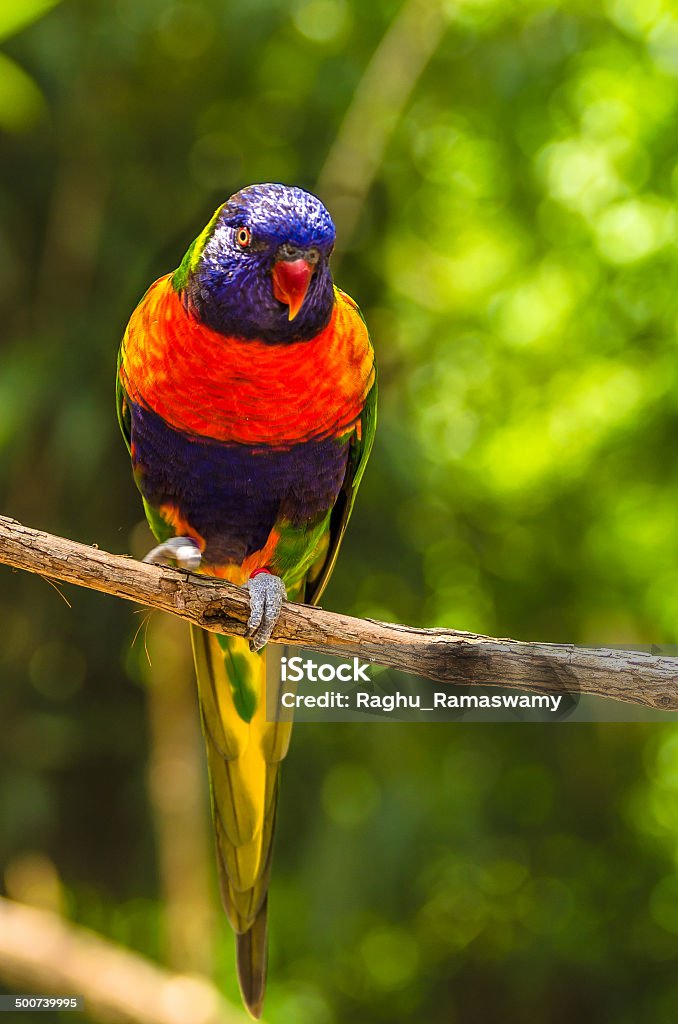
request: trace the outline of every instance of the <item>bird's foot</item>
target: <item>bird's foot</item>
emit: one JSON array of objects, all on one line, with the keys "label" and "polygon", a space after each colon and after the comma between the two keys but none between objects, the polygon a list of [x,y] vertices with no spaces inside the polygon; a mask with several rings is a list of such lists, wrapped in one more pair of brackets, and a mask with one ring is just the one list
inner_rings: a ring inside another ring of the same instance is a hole
[{"label": "bird's foot", "polygon": [[143,561],[149,563],[166,564],[173,560],[181,568],[196,571],[200,566],[202,557],[198,544],[190,537],[172,537],[155,547],[144,557]]},{"label": "bird's foot", "polygon": [[250,614],[245,635],[250,640],[250,647],[251,651],[257,651],[264,647],[268,641],[279,617],[283,602],[288,597],[283,580],[266,570],[259,570],[252,575],[246,585],[250,595]]}]

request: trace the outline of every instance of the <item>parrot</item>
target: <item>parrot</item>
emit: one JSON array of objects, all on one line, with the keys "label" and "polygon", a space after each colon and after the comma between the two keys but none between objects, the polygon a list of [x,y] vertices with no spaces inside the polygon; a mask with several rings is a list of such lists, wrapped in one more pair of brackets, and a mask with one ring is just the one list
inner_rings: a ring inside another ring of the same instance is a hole
[{"label": "parrot", "polygon": [[266,982],[268,897],[280,764],[289,749],[291,721],[267,720],[265,694],[267,645],[285,600],[317,604],[332,572],[373,443],[376,425],[376,364],[370,336],[358,305],[334,284],[329,262],[335,242],[335,225],[320,198],[296,186],[271,183],[246,186],[223,203],[188,248],[177,269],[153,282],[133,311],[119,349],[116,382],[117,414],[148,523],[158,543],[145,558],[224,579],[249,590],[250,610],[245,637],[226,636],[190,626],[207,762],[221,901],[236,937],[236,966],[243,1003],[254,1020],[261,1016]]}]

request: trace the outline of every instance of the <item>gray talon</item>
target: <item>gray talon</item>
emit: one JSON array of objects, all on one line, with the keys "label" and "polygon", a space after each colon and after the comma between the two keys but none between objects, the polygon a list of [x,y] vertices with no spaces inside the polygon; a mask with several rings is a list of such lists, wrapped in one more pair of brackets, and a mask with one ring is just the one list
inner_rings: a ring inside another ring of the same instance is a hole
[{"label": "gray talon", "polygon": [[287,597],[285,585],[280,578],[271,574],[261,572],[248,581],[246,585],[250,595],[250,614],[247,625],[246,635],[250,641],[250,648],[254,651],[259,650],[265,646],[269,639],[279,617],[283,602]]},{"label": "gray talon", "polygon": [[169,561],[175,561],[180,568],[191,570],[197,570],[201,563],[201,552],[196,542],[190,537],[172,537],[154,548],[144,557],[143,561],[148,563],[165,564]]}]

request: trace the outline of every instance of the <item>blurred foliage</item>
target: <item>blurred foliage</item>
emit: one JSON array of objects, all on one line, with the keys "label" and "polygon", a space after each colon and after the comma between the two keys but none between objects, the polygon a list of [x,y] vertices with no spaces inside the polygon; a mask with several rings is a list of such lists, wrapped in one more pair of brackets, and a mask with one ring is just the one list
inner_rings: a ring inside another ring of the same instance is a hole
[{"label": "blurred foliage", "polygon": [[[5,129],[22,131],[31,127],[43,112],[43,97],[33,80],[24,72],[20,66],[5,54],[0,54],[0,126]],[[61,0],[22,0],[11,4],[6,2],[0,9],[0,43],[25,27],[56,5]]]},{"label": "blurred foliage", "polygon": [[[672,0],[564,0],[448,0],[448,32],[413,90],[352,238],[345,238],[336,278],[362,304],[379,352],[382,388],[378,441],[326,606],[378,617],[542,640],[593,643],[677,642],[678,627],[678,401],[676,348],[678,276],[678,10]],[[617,726],[299,726],[284,774],[272,899],[271,980],[266,1019],[291,1024],[398,1021],[523,1023],[527,1019],[674,1022],[678,990],[678,731],[636,723]],[[139,503],[113,412],[112,381],[117,344],[130,311],[150,280],[173,267],[218,202],[248,181],[281,180],[312,188],[368,62],[399,8],[392,0],[250,0],[244,4],[147,0],[63,0],[58,6],[24,0],[0,10],[0,126],[5,128],[0,165],[0,294],[4,324],[0,354],[1,510],[29,524],[118,551],[143,551]],[[159,883],[145,768],[149,755],[142,640],[131,646],[139,618],[122,602],[69,588],[70,609],[44,580],[3,571],[0,661],[0,859],[7,891],[62,907],[75,919],[154,957],[163,953]],[[235,999],[231,933],[221,921],[215,951],[219,983]]]}]

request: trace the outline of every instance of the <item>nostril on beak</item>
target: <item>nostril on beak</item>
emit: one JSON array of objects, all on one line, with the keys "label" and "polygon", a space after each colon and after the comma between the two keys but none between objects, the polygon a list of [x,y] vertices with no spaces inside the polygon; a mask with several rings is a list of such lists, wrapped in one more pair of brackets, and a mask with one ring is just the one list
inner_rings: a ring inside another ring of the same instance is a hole
[{"label": "nostril on beak", "polygon": [[290,243],[285,243],[279,247],[277,254],[277,259],[291,262],[302,259],[313,267],[320,261],[320,251],[315,247],[310,247],[306,248],[294,245]]}]

